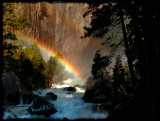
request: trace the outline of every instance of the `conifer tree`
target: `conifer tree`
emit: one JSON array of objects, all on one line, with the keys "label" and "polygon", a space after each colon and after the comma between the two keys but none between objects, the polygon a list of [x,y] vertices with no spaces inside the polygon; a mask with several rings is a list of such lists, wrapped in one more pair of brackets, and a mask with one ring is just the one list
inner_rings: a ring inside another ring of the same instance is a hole
[{"label": "conifer tree", "polygon": [[6,40],[15,40],[17,39],[15,33],[15,31],[23,30],[24,29],[29,25],[27,21],[24,17],[16,15],[14,11],[14,4],[12,3],[3,3],[3,57],[4,55],[3,62],[3,67],[4,65],[3,71],[10,71],[10,70],[15,62],[16,61],[14,57],[14,55],[16,51],[18,48],[17,44],[16,43],[12,41],[12,43],[10,43]]},{"label": "conifer tree", "polygon": [[92,65],[92,71],[91,72],[94,78],[96,79],[100,79],[104,77],[107,73],[106,68],[110,63],[110,60],[108,56],[101,56],[100,51],[101,50],[98,50],[95,55],[94,59],[93,60],[94,63]]},{"label": "conifer tree", "polygon": [[121,56],[119,56],[121,55],[117,56],[114,69],[113,70],[113,77],[114,83],[113,81],[113,86],[118,86],[124,83],[125,75],[124,69],[122,65]]},{"label": "conifer tree", "polygon": [[110,63],[110,59],[109,56],[101,56],[100,51],[101,50],[98,50],[95,55],[95,56],[93,60],[94,63],[92,65],[92,70],[91,72],[93,76],[94,80],[94,84],[95,94],[97,93],[101,94],[105,92],[105,94],[108,94],[106,95],[110,94],[110,87],[108,86],[109,84],[109,78],[108,73],[106,68],[108,67],[111,62]]}]

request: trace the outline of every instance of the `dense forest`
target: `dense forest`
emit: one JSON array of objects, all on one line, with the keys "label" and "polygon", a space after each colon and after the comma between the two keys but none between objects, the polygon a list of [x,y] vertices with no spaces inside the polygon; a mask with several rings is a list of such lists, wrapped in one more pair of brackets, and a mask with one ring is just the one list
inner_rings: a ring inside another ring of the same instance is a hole
[{"label": "dense forest", "polygon": [[[102,1],[96,2],[89,2],[89,7],[88,12],[84,13],[84,17],[91,14],[92,19],[91,23],[91,27],[84,27],[85,31],[84,37],[92,36],[97,37],[103,38],[103,36],[109,33],[113,30],[117,28],[117,25],[120,25],[123,32],[123,41],[127,58],[130,78],[126,78],[125,70],[122,66],[118,56],[114,70],[113,77],[114,81],[112,87],[113,105],[114,107],[113,112],[108,119],[123,120],[143,120],[147,119],[152,120],[159,120],[159,103],[158,94],[159,90],[156,81],[158,78],[158,71],[159,63],[159,39],[158,41],[159,33],[158,35],[159,29],[158,21],[159,19],[159,14],[156,10],[157,6],[154,8],[150,8],[149,13],[144,17],[144,0],[136,1],[114,1],[110,1],[106,2]],[[144,18],[149,20],[149,23],[147,24],[150,28],[144,26]],[[145,39],[144,35],[144,31],[149,33]],[[114,45],[113,50],[118,46]],[[97,69],[101,67],[97,64]],[[107,65],[108,60],[105,64],[107,64],[103,66],[107,66]],[[100,55],[96,55],[95,58],[96,58]],[[108,42],[108,39],[106,39],[106,43]],[[95,73],[93,75],[96,79]],[[95,64],[93,69],[95,70]],[[121,44],[121,39],[119,43]],[[104,59],[100,59],[101,61]]]},{"label": "dense forest", "polygon": [[[95,2],[88,1],[88,10],[82,16],[91,16],[91,20],[90,27],[84,27],[85,32],[83,38],[90,37],[103,38],[103,37],[113,33],[117,28],[123,31],[123,39],[119,39],[118,44],[110,44],[112,50],[110,54],[103,56],[100,54],[100,50],[96,51],[93,61],[91,73],[92,75],[86,83],[86,91],[83,98],[84,102],[92,102],[97,103],[93,96],[102,95],[109,97],[101,102],[101,103],[111,101],[112,103],[110,114],[107,119],[107,121],[125,120],[131,121],[148,119],[151,121],[155,121],[160,120],[160,103],[159,105],[160,100],[158,99],[160,90],[157,83],[159,76],[159,65],[160,50],[159,45],[159,28],[160,30],[159,22],[160,16],[156,9],[158,8],[155,4],[153,8],[150,8],[150,13],[147,13],[147,16],[144,15],[144,1],[142,0],[124,1],[100,0]],[[16,31],[20,31],[27,28],[28,24],[25,18],[15,15],[12,4],[4,3],[3,6],[3,58],[2,62],[3,66],[3,72],[13,71],[20,80],[26,89],[31,90],[42,88],[50,88],[52,83],[57,83],[52,81],[54,75],[58,77],[57,81],[62,79],[62,73],[64,68],[59,64],[55,57],[50,57],[50,61],[45,62],[36,43],[30,44],[16,36]],[[115,64],[113,68],[113,74],[109,75],[106,68],[109,67],[112,59],[116,50],[120,45],[124,46],[127,59],[127,63],[122,64],[121,55],[117,55]],[[112,40],[112,36],[108,36],[101,46],[109,45]],[[144,24],[144,19],[148,19],[147,25],[147,29]],[[146,36],[144,32],[149,32]]]},{"label": "dense forest", "polygon": [[[51,56],[48,62],[44,61],[44,58],[43,58],[39,48],[36,43],[30,43],[16,35],[16,32],[19,31],[26,29],[29,24],[25,18],[21,16],[16,15],[14,11],[14,7],[13,4],[9,3],[3,3],[3,72],[8,72],[13,71],[18,77],[22,82],[22,84],[27,90],[31,90],[40,88],[44,88],[51,87],[52,80],[54,76],[58,76],[59,80],[64,77],[61,74],[63,70],[63,68],[59,63],[56,58]],[[59,54],[56,56],[60,56]]]}]

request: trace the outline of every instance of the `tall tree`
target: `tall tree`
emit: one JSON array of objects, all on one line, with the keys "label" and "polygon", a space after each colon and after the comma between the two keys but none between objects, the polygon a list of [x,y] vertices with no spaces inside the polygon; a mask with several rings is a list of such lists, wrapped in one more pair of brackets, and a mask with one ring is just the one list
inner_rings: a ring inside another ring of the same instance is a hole
[{"label": "tall tree", "polygon": [[[101,39],[105,35],[110,33],[110,31],[115,30],[116,27],[117,29],[117,25],[121,25],[124,39],[123,38],[124,42],[126,54],[131,78],[135,88],[136,85],[135,68],[135,67],[139,67],[137,66],[134,67],[135,60],[140,66],[141,64],[143,59],[142,56],[141,56],[144,49],[142,45],[143,33],[141,29],[143,29],[142,22],[143,18],[142,5],[142,1],[138,2],[134,3],[134,1],[125,2],[123,1],[120,2],[120,1],[104,3],[101,1],[102,2],[97,2],[89,3],[89,9],[84,15],[84,16],[89,15],[91,15],[92,20],[91,21],[91,27],[84,27],[84,28],[86,31],[84,37],[90,36],[101,37]],[[138,11],[136,16],[135,17],[135,13],[132,11],[133,7],[136,12],[136,10]],[[127,32],[126,29],[126,25],[127,25],[129,30]],[[137,17],[138,20],[136,22],[134,18]],[[142,73],[142,68],[143,67],[139,68]],[[136,29],[138,32],[133,31]],[[136,5],[135,7],[136,3],[138,4],[137,7]],[[128,26],[126,22],[130,23],[128,24]],[[132,39],[134,37],[137,39]],[[141,77],[143,78],[143,75],[141,74],[142,75]],[[133,26],[136,25],[136,27]],[[107,38],[106,42],[108,40]],[[139,47],[142,46],[142,48]],[[132,56],[133,54],[133,58]],[[138,62],[137,60],[138,58]]]},{"label": "tall tree", "polygon": [[127,80],[130,78],[126,78],[127,75],[128,77],[127,72],[122,65],[121,57],[120,55],[116,57],[116,60],[115,65],[113,69],[113,77],[112,92],[113,96],[112,94],[113,101],[112,99],[113,103],[113,105],[124,104],[122,103],[127,102],[129,96],[133,96],[132,93],[133,90],[132,89],[130,86],[130,80]]},{"label": "tall tree", "polygon": [[50,87],[51,85],[51,84],[55,83],[59,83],[61,81],[65,78],[64,68],[61,63],[60,63],[58,59],[60,58],[63,59],[63,55],[59,53],[57,55],[53,57],[54,56],[50,56],[50,58],[47,64],[47,71],[48,83]]},{"label": "tall tree", "polygon": [[94,59],[93,60],[94,63],[92,65],[92,70],[91,72],[93,76],[94,86],[94,90],[95,88],[96,92],[103,94],[105,91],[108,97],[110,94],[110,80],[107,70],[107,68],[111,62],[110,63],[110,59],[109,56],[103,56],[100,54],[100,50],[98,50],[95,55]]},{"label": "tall tree", "polygon": [[[15,31],[22,30],[24,29],[29,25],[26,19],[21,16],[16,15],[14,11],[14,7],[13,3],[3,3],[3,53],[4,57],[3,59],[4,71],[9,71],[9,66],[10,68],[12,64],[13,66],[14,60],[15,62],[13,55],[17,49],[18,47],[14,41],[14,44],[12,40],[16,40],[17,39],[15,33]],[[12,42],[10,43],[6,40],[11,40]]]},{"label": "tall tree", "polygon": [[[153,8],[149,15],[147,15],[149,21],[150,20],[151,21],[153,26],[151,27],[153,30],[147,40],[144,40],[144,4],[143,6],[144,1],[143,0],[137,1],[138,0],[128,1],[120,1],[116,0],[118,1],[109,1],[101,2],[103,1],[89,3],[89,10],[84,14],[87,15],[91,15],[92,20],[91,21],[91,27],[85,28],[86,32],[84,37],[91,36],[102,37],[110,31],[109,27],[118,24],[120,21],[122,26],[123,31],[124,39],[126,50],[126,55],[127,55],[130,72],[134,85],[137,86],[135,80],[132,75],[134,75],[133,71],[135,71],[135,68],[139,70],[140,74],[140,79],[136,81],[142,86],[137,87],[137,91],[143,90],[143,94],[144,92],[146,94],[144,99],[145,101],[145,108],[148,104],[148,108],[145,110],[147,114],[151,113],[150,110],[152,110],[152,114],[150,118],[155,119],[153,120],[158,119],[158,111],[155,105],[159,105],[155,102],[158,100],[156,91],[158,91],[158,89],[152,82],[153,78],[157,77],[158,75],[159,74],[149,70],[153,70],[153,67],[156,67],[160,64],[156,61],[159,59],[159,45],[154,43],[159,43],[158,40],[158,34],[154,34],[159,31],[159,26],[155,27],[155,26],[156,25],[152,23],[154,22],[158,23],[159,17],[159,13],[156,12],[156,8]],[[138,95],[138,92],[137,92],[135,97],[135,99]],[[125,30],[127,25],[127,31]],[[152,103],[152,109],[151,107],[150,103],[151,105]],[[111,2],[115,2],[116,3],[111,3]],[[143,97],[142,92],[141,95]],[[109,13],[105,12],[108,11]]]},{"label": "tall tree", "polygon": [[101,50],[98,50],[95,55],[95,56],[93,60],[94,63],[92,65],[92,71],[91,72],[94,78],[95,79],[99,80],[100,79],[101,80],[105,75],[106,77],[107,71],[106,70],[107,66],[110,66],[108,65],[112,62],[110,62],[110,58],[107,56],[101,56],[100,51]]},{"label": "tall tree", "polygon": [[48,87],[51,87],[51,85],[53,82],[52,81],[53,77],[56,73],[57,64],[55,58],[51,56],[50,57],[50,58],[47,64],[47,71],[48,83]]},{"label": "tall tree", "polygon": [[114,66],[113,73],[113,77],[114,83],[113,81],[113,86],[118,86],[124,83],[125,77],[125,73],[124,69],[122,65],[121,56],[120,55],[116,57],[115,68]]},{"label": "tall tree", "polygon": [[[90,25],[92,26],[90,27],[84,27],[84,28],[86,31],[83,37],[92,36],[103,38],[105,36],[103,35],[109,34],[112,30],[114,33],[114,30],[118,27],[116,26],[121,24],[124,38],[124,42],[126,50],[126,54],[129,66],[131,78],[132,78],[133,82],[135,81],[135,77],[133,69],[132,60],[131,56],[130,51],[129,45],[127,39],[127,35],[124,22],[124,17],[123,13],[125,12],[126,13],[125,9],[124,4],[116,2],[114,3],[110,2],[108,3],[104,3],[101,1],[102,2],[97,2],[89,3],[89,10],[86,12],[85,12],[84,16],[89,15],[90,15],[92,19]],[[120,44],[122,44],[120,39]],[[106,43],[108,40],[107,38]]]},{"label": "tall tree", "polygon": [[149,6],[153,6],[151,9],[146,12],[147,13],[149,14],[145,15],[146,25],[144,29],[146,34],[145,35],[145,46],[146,62],[145,69],[146,75],[145,73],[147,83],[146,86],[148,87],[148,91],[150,95],[151,98],[147,99],[151,101],[152,107],[152,114],[154,118],[154,121],[159,120],[160,120],[160,106],[159,101],[160,103],[159,97],[160,93],[160,89],[158,85],[159,71],[155,71],[158,70],[159,70],[160,64],[160,45],[159,41],[160,35],[160,20],[159,6],[157,1],[156,1],[149,3]]}]

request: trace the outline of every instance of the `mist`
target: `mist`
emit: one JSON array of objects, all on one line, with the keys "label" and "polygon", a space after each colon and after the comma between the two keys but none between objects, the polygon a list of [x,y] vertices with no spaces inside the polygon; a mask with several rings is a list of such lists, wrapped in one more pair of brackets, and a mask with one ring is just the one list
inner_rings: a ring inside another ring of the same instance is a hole
[{"label": "mist", "polygon": [[[87,9],[87,5],[83,3],[54,3],[41,2],[37,3],[15,3],[17,15],[18,14],[25,16],[30,24],[30,25],[27,30],[22,32],[28,37],[30,37],[34,38],[34,41],[38,43],[42,43],[49,48],[61,54],[65,60],[73,65],[80,74],[80,77],[89,77],[91,74],[91,68],[93,61],[94,55],[97,50],[101,50],[101,55],[106,55],[110,53],[111,48],[108,46],[102,46],[102,42],[106,40],[107,37],[101,38],[103,39],[98,38],[90,37],[82,39],[81,37],[84,35],[84,31],[83,27],[85,26],[89,26],[91,18],[92,17],[88,16],[84,18],[83,15],[84,13]],[[48,59],[50,55],[46,52],[43,52],[43,56]],[[117,36],[115,36],[119,39],[121,37]],[[123,51],[122,50],[121,48],[119,52]],[[113,61],[114,63],[114,58]]]}]

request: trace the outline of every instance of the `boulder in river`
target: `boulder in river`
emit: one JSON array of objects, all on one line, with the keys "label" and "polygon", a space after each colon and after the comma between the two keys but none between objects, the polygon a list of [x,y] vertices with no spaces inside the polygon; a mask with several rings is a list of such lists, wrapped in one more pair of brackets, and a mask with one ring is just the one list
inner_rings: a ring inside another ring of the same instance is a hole
[{"label": "boulder in river", "polygon": [[45,97],[45,99],[50,100],[56,100],[57,99],[57,95],[53,94],[55,93],[49,92],[48,92]]},{"label": "boulder in river", "polygon": [[99,94],[99,95],[94,96],[93,103],[104,103],[108,101],[108,97],[107,96],[103,94]]},{"label": "boulder in river", "polygon": [[104,94],[103,93],[97,94],[95,94],[95,90],[89,89],[87,90],[86,90],[84,95],[82,99],[85,101],[83,102],[90,103],[104,103],[108,102],[109,98]]},{"label": "boulder in river", "polygon": [[64,91],[71,91],[76,92],[76,88],[74,87],[69,86],[71,87],[66,87],[65,86]]},{"label": "boulder in river", "polygon": [[24,105],[25,104],[31,104],[34,99],[40,96],[34,94],[31,92],[27,92],[22,95]]},{"label": "boulder in river", "polygon": [[16,75],[12,72],[6,72],[2,74],[2,85],[3,97],[2,101],[3,105],[15,105],[19,104],[20,100],[20,96],[21,96],[24,89],[24,88],[20,82],[20,81]]},{"label": "boulder in river", "polygon": [[27,109],[31,115],[35,114],[39,115],[43,115],[47,117],[48,117],[52,114],[56,113],[57,111],[54,107],[54,105],[46,100],[46,99],[42,97],[38,97],[36,98],[35,98],[32,104],[32,106]]},{"label": "boulder in river", "polygon": [[84,102],[88,103],[93,102],[94,96],[94,91],[92,90],[86,90],[84,96],[81,98],[85,101]]}]

